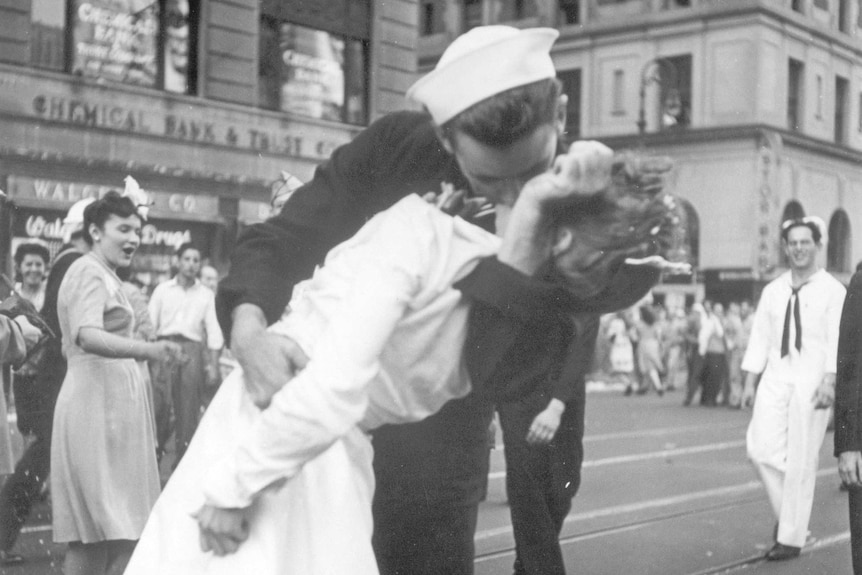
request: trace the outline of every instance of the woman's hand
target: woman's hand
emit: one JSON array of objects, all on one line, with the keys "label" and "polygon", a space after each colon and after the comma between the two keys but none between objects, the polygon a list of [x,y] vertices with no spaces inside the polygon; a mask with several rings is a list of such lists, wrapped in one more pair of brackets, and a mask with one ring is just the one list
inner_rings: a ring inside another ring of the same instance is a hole
[{"label": "woman's hand", "polygon": [[193,516],[198,522],[200,533],[200,541],[201,549],[205,552],[211,551],[217,556],[229,555],[236,552],[239,547],[249,536],[249,525],[247,517],[248,508],[236,508],[230,509],[214,507],[210,505],[205,505]]}]

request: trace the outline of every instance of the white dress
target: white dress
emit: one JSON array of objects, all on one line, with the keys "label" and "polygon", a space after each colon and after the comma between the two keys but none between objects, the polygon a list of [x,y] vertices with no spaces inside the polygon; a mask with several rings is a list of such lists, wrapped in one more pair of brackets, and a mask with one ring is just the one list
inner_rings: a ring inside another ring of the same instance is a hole
[{"label": "white dress", "polygon": [[[465,396],[471,389],[461,355],[467,327],[468,304],[451,285],[473,269],[481,258],[497,253],[499,239],[463,220],[445,215],[412,194],[368,222],[353,238],[333,249],[312,279],[297,286],[290,304],[291,312],[269,329],[295,339],[311,358],[307,367],[275,395],[269,409],[258,411],[244,391],[240,369],[226,379],[210,405],[184,457],[159,499],[125,574],[182,575],[252,573],[256,575],[372,575],[378,572],[371,545],[373,489],[372,450],[366,432],[380,425],[420,420],[439,410],[447,400]],[[220,558],[200,551],[197,522],[190,516],[206,501],[224,509],[252,506],[249,538],[234,555]]]}]

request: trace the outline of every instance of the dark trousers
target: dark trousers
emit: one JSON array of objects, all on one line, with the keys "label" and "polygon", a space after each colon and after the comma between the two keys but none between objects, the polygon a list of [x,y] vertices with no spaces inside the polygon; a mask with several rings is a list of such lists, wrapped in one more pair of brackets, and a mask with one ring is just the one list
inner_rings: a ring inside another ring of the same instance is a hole
[{"label": "dark trousers", "polygon": [[374,522],[373,545],[381,575],[473,575],[474,537],[478,513],[478,505],[488,472],[487,431],[493,412],[491,405],[471,395],[463,399],[450,401],[437,413],[417,423],[384,426],[373,431],[374,467],[376,486],[372,509]]},{"label": "dark trousers", "polygon": [[[172,432],[175,432],[176,459],[174,465],[181,459],[196,430],[200,417],[202,403],[201,394],[205,384],[204,363],[205,345],[179,337],[165,338],[179,343],[188,359],[185,363],[172,365],[156,364],[152,366],[151,375],[153,389],[157,444],[157,449],[159,457],[163,454]],[[171,425],[171,411],[173,411],[173,425]]]},{"label": "dark trousers", "polygon": [[33,503],[40,495],[43,483],[47,479],[50,468],[50,437],[46,438],[37,435],[36,439],[27,449],[17,464],[14,472],[7,480],[0,491],[0,550],[10,551],[16,542],[21,529],[29,514]]},{"label": "dark trousers", "polygon": [[469,575],[473,573],[474,550],[474,537],[478,513],[478,504],[459,505],[441,504],[436,502],[399,504],[394,502],[381,502],[375,499],[374,512],[375,525],[373,543],[380,573],[388,575]]},{"label": "dark trousers", "polygon": [[702,376],[702,380],[701,405],[711,406],[715,406],[717,402],[717,397],[722,387],[723,382],[727,380],[728,372],[726,354],[720,353],[706,353],[703,359]]},{"label": "dark trousers", "polygon": [[854,575],[862,575],[862,488],[858,487],[852,487],[848,490],[849,506],[849,517],[851,540],[852,563]]},{"label": "dark trousers", "polygon": [[543,395],[537,403],[534,399],[501,404],[498,408],[505,447],[506,471],[506,484],[516,545],[515,575],[565,575],[565,567],[559,543],[559,537],[564,521],[570,510],[572,499],[578,490],[583,453],[579,420],[582,421],[582,407],[570,402],[567,406],[553,441],[546,445],[530,445],[525,440],[534,417],[546,407],[548,398]]}]

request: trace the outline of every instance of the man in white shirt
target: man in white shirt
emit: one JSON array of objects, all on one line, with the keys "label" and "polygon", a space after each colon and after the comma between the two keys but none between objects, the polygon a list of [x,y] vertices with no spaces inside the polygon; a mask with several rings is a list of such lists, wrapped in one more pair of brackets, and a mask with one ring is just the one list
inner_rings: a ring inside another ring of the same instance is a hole
[{"label": "man in white shirt", "polygon": [[[765,487],[777,521],[774,546],[767,552],[765,559],[775,561],[798,557],[806,540],[812,508],[819,450],[825,436],[829,415],[834,399],[839,324],[846,290],[837,280],[817,265],[817,259],[825,226],[819,218],[808,217],[786,221],[782,226],[782,239],[791,269],[765,286],[756,310],[750,339],[741,368],[746,372],[742,402],[744,406],[754,401],[754,408],[747,434],[748,455]],[[756,379],[762,374],[761,379],[755,395]]]},{"label": "man in white shirt", "polygon": [[[149,311],[158,339],[169,339],[181,345],[188,360],[182,364],[153,366],[153,384],[165,396],[171,398],[175,422],[176,464],[182,457],[195,431],[200,415],[204,386],[213,387],[219,383],[218,358],[224,342],[215,313],[214,293],[197,279],[201,266],[201,252],[191,244],[183,244],[177,251],[179,271],[175,277],[157,286],[152,295],[149,305]],[[166,443],[171,434],[170,417],[171,405],[156,405],[156,421],[159,456],[164,453]]]}]

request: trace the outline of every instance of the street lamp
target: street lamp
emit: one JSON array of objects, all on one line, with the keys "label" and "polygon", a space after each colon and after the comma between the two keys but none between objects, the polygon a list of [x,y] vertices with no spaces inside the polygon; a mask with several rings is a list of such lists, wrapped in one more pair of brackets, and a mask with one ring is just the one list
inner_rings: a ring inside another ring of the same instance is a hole
[{"label": "street lamp", "polygon": [[663,58],[654,58],[645,63],[641,71],[639,93],[639,114],[637,124],[639,135],[643,137],[646,127],[645,107],[646,87],[650,84],[654,83],[663,87],[669,84],[670,88],[662,105],[662,111],[675,116],[680,113],[682,105],[678,88],[678,76],[676,68],[672,62]]}]

